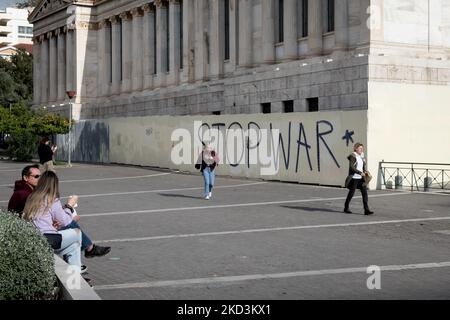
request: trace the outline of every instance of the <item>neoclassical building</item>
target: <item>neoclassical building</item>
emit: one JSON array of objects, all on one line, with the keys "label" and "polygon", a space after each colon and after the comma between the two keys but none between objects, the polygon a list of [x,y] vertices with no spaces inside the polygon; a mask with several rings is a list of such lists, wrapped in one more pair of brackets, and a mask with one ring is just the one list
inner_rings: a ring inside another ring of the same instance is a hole
[{"label": "neoclassical building", "polygon": [[42,0],[28,18],[34,26],[34,75],[35,83],[34,106],[55,106],[55,110],[61,110],[68,101],[65,93],[69,90],[76,91],[75,118],[90,119],[119,116],[256,113],[368,109],[368,82],[373,81],[387,81],[417,83],[448,83],[448,65],[450,42],[450,0],[433,0],[430,7],[422,0],[163,0]]}]

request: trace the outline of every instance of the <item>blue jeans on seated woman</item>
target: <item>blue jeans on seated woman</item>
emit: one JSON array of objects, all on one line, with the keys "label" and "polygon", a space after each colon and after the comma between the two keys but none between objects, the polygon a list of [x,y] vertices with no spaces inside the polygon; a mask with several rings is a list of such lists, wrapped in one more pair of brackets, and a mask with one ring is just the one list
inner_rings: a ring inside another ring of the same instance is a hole
[{"label": "blue jeans on seated woman", "polygon": [[54,252],[61,257],[79,273],[81,272],[81,247],[80,249],[81,241],[81,230],[77,229],[69,229],[65,230],[59,230],[58,233],[62,235],[62,239],[61,248]]},{"label": "blue jeans on seated woman", "polygon": [[81,228],[77,222],[73,221],[70,224],[60,229],[60,230],[75,229],[73,228],[80,229],[81,233],[82,240],[81,241],[81,251],[85,251],[88,248],[93,244],[91,240],[90,239]]}]

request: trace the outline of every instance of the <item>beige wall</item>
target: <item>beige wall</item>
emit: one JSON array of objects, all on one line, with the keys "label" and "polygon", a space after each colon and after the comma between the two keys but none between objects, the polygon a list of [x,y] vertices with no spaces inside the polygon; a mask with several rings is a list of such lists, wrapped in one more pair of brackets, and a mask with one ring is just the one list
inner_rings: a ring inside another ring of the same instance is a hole
[{"label": "beige wall", "polygon": [[[175,165],[171,160],[171,149],[179,142],[171,142],[171,135],[175,129],[184,128],[191,133],[191,140],[193,144],[194,121],[199,120],[209,124],[218,123],[224,123],[226,129],[233,121],[238,123],[246,130],[250,121],[257,123],[261,129],[269,128],[271,122],[273,129],[280,129],[284,143],[286,156],[290,147],[289,165],[287,170],[281,146],[279,155],[280,167],[278,174],[271,176],[261,176],[259,165],[250,165],[249,169],[246,162],[236,167],[225,164],[219,166],[218,173],[224,175],[239,176],[274,180],[295,181],[303,183],[317,183],[327,185],[343,185],[348,169],[347,155],[352,151],[352,142],[347,146],[346,141],[342,139],[347,129],[354,132],[353,138],[355,142],[359,141],[366,143],[367,111],[348,111],[343,112],[295,113],[288,114],[217,116],[196,117],[192,116],[176,117],[166,116],[123,118],[114,118],[107,120],[109,124],[109,152],[110,162],[163,167],[195,172],[194,165],[190,164]],[[296,170],[299,132],[301,123],[305,129],[300,141],[305,142],[305,136],[308,143],[311,169],[309,165],[305,147],[301,146],[300,150],[298,170]],[[319,133],[331,130],[330,123],[333,127],[333,132],[322,136],[330,149],[331,154],[319,138],[320,152],[320,170],[319,172],[317,123],[320,121],[328,121],[319,123]],[[192,163],[196,160],[197,156],[192,149]],[[291,123],[291,140],[289,146],[289,123]],[[224,151],[219,151],[222,161],[225,159]],[[338,164],[332,159],[331,152]],[[239,127],[235,123],[234,128]]]},{"label": "beige wall", "polygon": [[[448,86],[408,84],[381,82],[369,82],[369,98],[367,143],[369,147],[367,154],[370,169],[372,173],[378,172],[378,165],[380,161],[418,162],[437,163],[450,163],[450,157],[450,111],[449,107],[450,91]],[[376,187],[376,180],[372,186]]]}]

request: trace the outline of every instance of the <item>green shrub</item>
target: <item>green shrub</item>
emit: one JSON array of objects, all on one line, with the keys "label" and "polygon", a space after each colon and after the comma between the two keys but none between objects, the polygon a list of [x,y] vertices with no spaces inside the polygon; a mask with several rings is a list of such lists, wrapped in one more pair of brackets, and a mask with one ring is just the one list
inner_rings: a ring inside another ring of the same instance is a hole
[{"label": "green shrub", "polygon": [[27,161],[31,161],[36,153],[38,141],[38,137],[32,133],[28,131],[24,130],[18,130],[13,133],[7,138],[8,148],[8,153],[12,160],[27,162]]},{"label": "green shrub", "polygon": [[54,258],[53,251],[48,244],[46,240],[32,224],[21,219],[16,214],[0,211],[0,300],[30,300],[53,299],[53,294],[56,278],[54,270]]}]

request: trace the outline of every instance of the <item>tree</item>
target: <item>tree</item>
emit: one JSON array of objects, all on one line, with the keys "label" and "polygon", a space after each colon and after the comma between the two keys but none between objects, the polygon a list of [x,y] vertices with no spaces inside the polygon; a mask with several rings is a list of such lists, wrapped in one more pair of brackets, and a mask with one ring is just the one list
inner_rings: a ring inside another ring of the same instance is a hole
[{"label": "tree", "polygon": [[23,49],[19,49],[16,54],[12,56],[11,61],[0,59],[0,104],[7,106],[9,105],[10,101],[16,102],[23,100],[31,103],[33,91],[33,57],[24,50]]},{"label": "tree", "polygon": [[55,134],[65,134],[69,132],[69,120],[56,114],[51,114],[44,111],[40,111],[36,112],[29,109],[26,103],[23,101],[13,105],[11,111],[4,108],[0,108],[0,133],[7,134],[8,154],[11,158],[20,161],[28,161],[32,159],[36,152],[38,142],[42,136],[47,136]]}]

